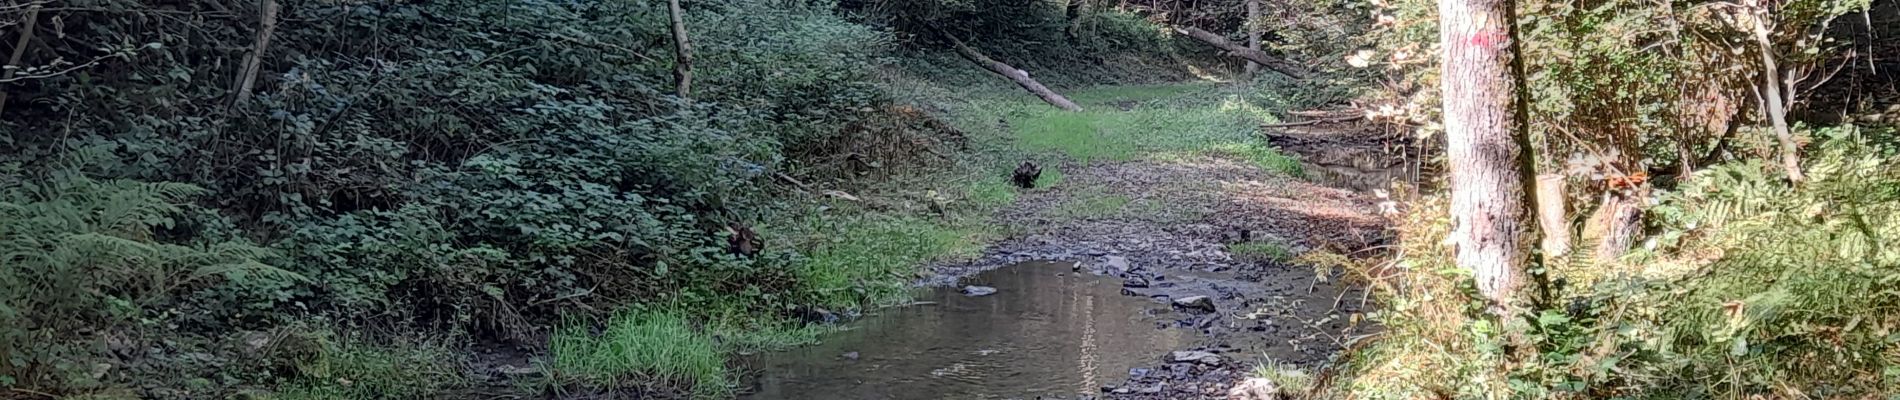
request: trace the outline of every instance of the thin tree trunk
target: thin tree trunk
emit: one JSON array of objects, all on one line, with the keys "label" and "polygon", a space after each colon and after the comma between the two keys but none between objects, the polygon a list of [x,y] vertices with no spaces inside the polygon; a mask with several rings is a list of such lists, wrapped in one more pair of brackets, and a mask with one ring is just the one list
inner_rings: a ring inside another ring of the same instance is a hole
[{"label": "thin tree trunk", "polygon": [[232,103],[234,107],[243,105],[247,102],[253,90],[257,75],[260,71],[262,59],[268,50],[277,23],[279,8],[276,0],[260,0],[260,26],[250,54],[246,58],[236,84],[237,90]]},{"label": "thin tree trunk", "polygon": [[674,44],[676,63],[674,71],[676,90],[677,95],[682,98],[691,98],[692,67],[692,53],[690,39],[684,22],[683,9],[679,0],[669,0],[670,23]]},{"label": "thin tree trunk", "polygon": [[1054,106],[1067,111],[1082,111],[1081,107],[1060,94],[1054,92],[1030,77],[1027,72],[995,60],[983,55],[948,33],[943,33],[944,37],[951,41],[957,52],[964,57],[995,73],[1010,79],[1015,83],[1039,97],[1046,102]]},{"label": "thin tree trunk", "polygon": [[1785,102],[1787,98],[1782,95],[1781,75],[1773,53],[1773,45],[1769,38],[1768,26],[1764,16],[1758,12],[1756,16],[1755,39],[1760,46],[1763,71],[1762,86],[1765,92],[1761,98],[1780,145],[1780,156],[1782,165],[1791,181],[1798,183],[1806,180],[1801,170],[1798,149],[1786,120]]},{"label": "thin tree trunk", "polygon": [[[15,67],[19,65],[35,33],[37,18],[41,9],[41,5],[35,5],[27,10],[25,19],[21,25],[20,35],[4,67]],[[0,90],[0,114],[2,114],[9,96],[9,91]],[[17,68],[5,68],[5,72],[0,74],[0,80],[10,79],[15,76]]]},{"label": "thin tree trunk", "polygon": [[[1256,52],[1261,50],[1261,38],[1262,34],[1259,25],[1260,14],[1261,12],[1259,0],[1246,0],[1246,21],[1243,25],[1247,32],[1248,43],[1246,47]],[[1245,66],[1245,73],[1249,76],[1253,76],[1257,71],[1261,64],[1250,61]]]},{"label": "thin tree trunk", "polygon": [[1274,57],[1262,51],[1240,46],[1230,42],[1218,35],[1194,27],[1175,27],[1177,32],[1209,44],[1226,51],[1230,54],[1259,64],[1273,71],[1298,79],[1304,78],[1307,73],[1303,68],[1289,62]]},{"label": "thin tree trunk", "polygon": [[1521,246],[1526,227],[1525,184],[1528,155],[1523,145],[1526,130],[1516,108],[1519,82],[1514,74],[1513,2],[1509,0],[1440,0],[1443,114],[1450,168],[1451,210],[1454,225],[1452,236],[1458,264],[1472,272],[1478,289],[1490,304],[1491,312],[1505,317],[1515,313],[1517,292],[1522,285],[1527,254]]}]

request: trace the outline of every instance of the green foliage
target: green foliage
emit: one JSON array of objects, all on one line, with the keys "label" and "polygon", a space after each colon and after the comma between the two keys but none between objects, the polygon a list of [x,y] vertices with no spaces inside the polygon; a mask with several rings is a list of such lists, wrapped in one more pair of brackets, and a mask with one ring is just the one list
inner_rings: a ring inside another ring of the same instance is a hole
[{"label": "green foliage", "polygon": [[[1030,72],[1042,83],[1056,87],[1077,87],[1095,84],[1174,81],[1189,77],[1180,60],[1183,46],[1191,50],[1206,50],[1200,43],[1182,43],[1136,12],[1099,4],[1071,9],[1068,1],[954,0],[842,0],[839,6],[877,25],[889,26],[901,39],[919,45],[924,52],[949,48],[943,33],[954,35],[992,58]],[[988,74],[955,56],[944,55],[941,62],[968,70],[957,74]]]},{"label": "green foliage", "polygon": [[127,180],[96,181],[73,170],[57,170],[42,179],[9,174],[0,177],[0,384],[92,388],[104,386],[82,361],[98,355],[98,349],[86,343],[94,335],[118,329],[160,329],[188,321],[221,326],[256,310],[253,305],[270,298],[240,298],[231,303],[197,303],[198,295],[256,286],[268,287],[305,279],[298,275],[262,263],[273,253],[237,239],[172,240],[176,233],[193,229],[183,225],[188,215],[199,211],[185,202],[203,193],[203,189],[180,183],[152,183]]},{"label": "green foliage", "polygon": [[561,378],[585,380],[604,387],[615,387],[637,383],[672,382],[691,388],[696,397],[719,398],[731,395],[731,380],[725,368],[724,351],[708,336],[696,331],[679,311],[645,311],[637,310],[624,313],[611,319],[600,334],[591,334],[583,327],[573,327],[555,334],[550,346],[552,373]]},{"label": "green foliage", "polygon": [[[1450,261],[1449,246],[1438,244],[1449,231],[1438,206],[1422,205],[1423,212],[1402,224],[1405,257],[1395,265],[1408,271],[1395,282],[1377,281],[1388,305],[1377,319],[1396,335],[1354,356],[1347,384],[1330,392],[1331,396],[1388,398],[1475,388],[1473,395],[1507,394],[1525,398],[1691,398],[1788,397],[1793,396],[1862,397],[1890,395],[1900,351],[1892,333],[1900,329],[1900,309],[1893,283],[1900,282],[1900,255],[1887,239],[1900,234],[1900,170],[1892,131],[1839,127],[1813,132],[1822,139],[1809,161],[1809,182],[1791,188],[1775,167],[1753,160],[1705,169],[1667,193],[1648,211],[1656,234],[1650,244],[1613,267],[1614,274],[1594,286],[1565,289],[1555,308],[1529,310],[1502,330],[1480,313],[1481,303],[1471,302],[1470,276]],[[1461,388],[1415,382],[1481,382]]]}]

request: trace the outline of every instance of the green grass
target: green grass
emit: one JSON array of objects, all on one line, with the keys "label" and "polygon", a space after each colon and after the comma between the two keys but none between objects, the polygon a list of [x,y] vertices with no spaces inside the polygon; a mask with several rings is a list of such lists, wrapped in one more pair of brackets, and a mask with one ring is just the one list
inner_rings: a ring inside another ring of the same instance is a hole
[{"label": "green grass", "polygon": [[422,398],[471,385],[471,380],[462,373],[458,352],[438,342],[407,340],[385,345],[377,345],[346,339],[333,339],[329,334],[318,334],[305,341],[301,339],[284,342],[289,344],[306,343],[316,347],[313,357],[296,362],[298,379],[277,393],[261,397],[284,400],[341,400],[407,398]]},{"label": "green grass", "polygon": [[550,341],[551,366],[555,377],[577,380],[604,387],[661,382],[690,389],[697,398],[723,398],[731,396],[733,386],[725,367],[725,350],[708,335],[695,329],[688,321],[684,313],[676,311],[646,311],[636,310],[623,313],[611,319],[602,334],[592,335],[585,327],[575,326],[556,333]]},{"label": "green grass", "polygon": [[1209,150],[1217,154],[1224,154],[1245,160],[1265,170],[1272,171],[1289,176],[1302,178],[1307,177],[1299,157],[1284,154],[1276,150],[1259,143],[1242,143],[1240,144],[1224,144],[1215,146]]},{"label": "green grass", "polygon": [[[1078,91],[1069,96],[1086,105],[1084,112],[1063,112],[1038,103],[996,100],[976,109],[992,112],[1006,121],[1014,148],[1025,153],[1056,153],[1080,162],[1121,161],[1148,158],[1177,158],[1188,155],[1209,154],[1232,156],[1248,161],[1264,169],[1294,176],[1302,175],[1298,160],[1273,150],[1257,134],[1257,124],[1278,121],[1264,110],[1245,101],[1244,94],[1201,84],[1178,84],[1128,87],[1105,87]],[[1128,102],[1140,103],[1125,112],[1115,105]]]},{"label": "green grass", "polygon": [[1246,242],[1228,245],[1228,251],[1232,254],[1247,259],[1262,260],[1278,262],[1287,262],[1295,257],[1294,251],[1285,245],[1271,242]]},{"label": "green grass", "polygon": [[[1017,196],[1017,192],[1010,182],[999,173],[994,176],[974,181],[965,188],[963,197],[977,207],[986,209],[997,208],[1013,203]],[[1044,169],[1046,174],[1049,169]]]},{"label": "green grass", "polygon": [[1039,189],[1045,189],[1053,187],[1061,182],[1065,179],[1065,175],[1060,168],[1053,165],[1042,166],[1042,171],[1035,183],[1035,187]]},{"label": "green grass", "polygon": [[909,282],[923,263],[947,258],[974,256],[983,248],[987,230],[977,217],[958,222],[918,217],[878,217],[845,218],[823,231],[834,232],[806,252],[806,258],[793,266],[802,292],[812,294],[813,303],[828,307],[845,308],[871,304],[887,304],[909,299]]},{"label": "green grass", "polygon": [[1068,96],[1072,100],[1083,106],[1098,105],[1111,105],[1118,102],[1131,101],[1142,102],[1180,97],[1190,94],[1207,91],[1213,88],[1211,83],[1190,83],[1141,85],[1121,85],[1101,86],[1077,91]]}]

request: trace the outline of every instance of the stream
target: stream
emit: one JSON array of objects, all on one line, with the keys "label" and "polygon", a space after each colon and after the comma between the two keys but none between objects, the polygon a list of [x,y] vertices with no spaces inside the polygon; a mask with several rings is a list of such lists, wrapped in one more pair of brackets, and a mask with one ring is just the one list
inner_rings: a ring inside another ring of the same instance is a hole
[{"label": "stream", "polygon": [[963,280],[963,284],[995,287],[996,293],[984,296],[966,296],[956,287],[919,288],[918,305],[890,309],[851,324],[848,330],[827,336],[824,343],[754,356],[746,362],[757,375],[743,399],[939,399],[1072,398],[1100,392],[1102,386],[1122,382],[1134,367],[1155,363],[1157,355],[1188,345],[1198,337],[1192,330],[1168,329],[1169,305],[1146,297],[1121,295],[1121,279],[1074,271],[1074,262],[1028,262],[991,270]]}]

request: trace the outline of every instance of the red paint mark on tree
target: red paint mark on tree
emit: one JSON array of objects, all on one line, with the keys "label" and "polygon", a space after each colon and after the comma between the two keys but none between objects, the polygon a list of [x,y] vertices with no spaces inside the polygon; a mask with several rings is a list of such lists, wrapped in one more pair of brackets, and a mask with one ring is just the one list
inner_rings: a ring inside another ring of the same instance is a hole
[{"label": "red paint mark on tree", "polygon": [[1508,33],[1500,29],[1493,29],[1486,27],[1474,32],[1467,41],[1467,44],[1476,47],[1488,49],[1504,43],[1509,40]]}]

